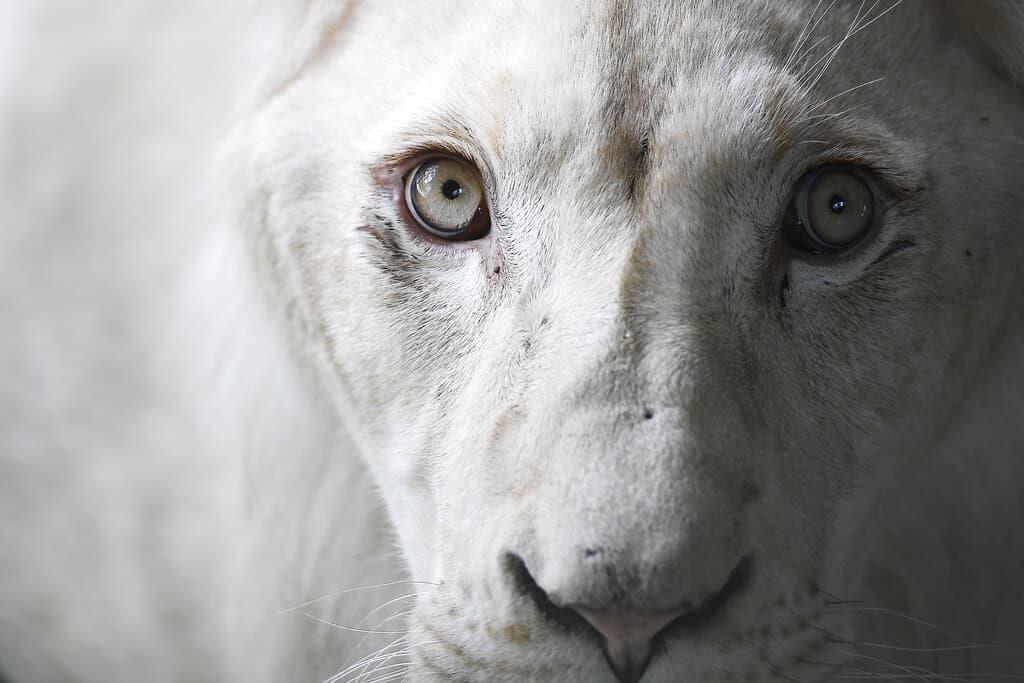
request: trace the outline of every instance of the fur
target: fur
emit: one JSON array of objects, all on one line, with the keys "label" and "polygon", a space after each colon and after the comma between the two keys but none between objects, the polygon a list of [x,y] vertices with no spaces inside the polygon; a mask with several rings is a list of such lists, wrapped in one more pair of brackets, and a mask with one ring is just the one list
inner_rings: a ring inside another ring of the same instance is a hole
[{"label": "fur", "polygon": [[[86,6],[52,0],[0,6],[1,170],[0,315],[0,669],[13,681],[614,681],[596,637],[551,623],[517,587],[515,557],[555,602],[647,611],[716,592],[740,558],[753,558],[749,584],[701,634],[674,633],[653,660],[643,682],[932,677],[1024,676],[1022,388],[1024,145],[1024,16],[1017,2],[750,2],[420,3],[323,0]],[[806,169],[837,158],[878,167],[888,190],[883,229],[866,245],[838,261],[799,257],[780,251],[777,223],[792,187]],[[452,149],[484,168],[496,223],[482,244],[449,249],[413,236],[386,183],[422,149]]]}]

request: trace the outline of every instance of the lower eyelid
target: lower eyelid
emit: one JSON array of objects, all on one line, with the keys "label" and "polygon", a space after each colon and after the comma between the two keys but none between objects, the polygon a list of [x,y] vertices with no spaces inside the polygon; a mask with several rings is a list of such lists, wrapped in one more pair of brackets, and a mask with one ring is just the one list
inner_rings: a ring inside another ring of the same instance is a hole
[{"label": "lower eyelid", "polygon": [[903,252],[917,247],[917,243],[908,239],[897,239],[889,244],[872,262],[865,267],[865,272],[870,270],[878,266],[891,257]]}]

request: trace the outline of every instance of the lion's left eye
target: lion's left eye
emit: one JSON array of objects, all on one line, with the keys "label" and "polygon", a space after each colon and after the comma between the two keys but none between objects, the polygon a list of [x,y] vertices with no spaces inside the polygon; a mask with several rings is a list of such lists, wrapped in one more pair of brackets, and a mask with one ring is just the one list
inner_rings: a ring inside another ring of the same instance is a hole
[{"label": "lion's left eye", "polygon": [[785,219],[784,231],[790,244],[799,250],[814,253],[839,253],[856,245],[870,232],[875,223],[876,203],[875,193],[865,171],[852,167],[827,166],[808,173],[798,184]]}]

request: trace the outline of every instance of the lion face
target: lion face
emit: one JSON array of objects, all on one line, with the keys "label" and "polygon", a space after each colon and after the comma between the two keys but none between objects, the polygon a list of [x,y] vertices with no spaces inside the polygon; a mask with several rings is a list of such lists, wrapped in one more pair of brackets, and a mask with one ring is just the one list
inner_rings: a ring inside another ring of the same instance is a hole
[{"label": "lion face", "polygon": [[485,10],[464,2],[356,5],[297,75],[275,91],[244,128],[245,223],[306,352],[312,357],[381,487],[414,578],[437,583],[421,599],[409,625],[413,678],[464,681],[815,680],[844,660],[832,640],[851,626],[828,609],[833,595],[854,588],[867,549],[852,540],[862,501],[890,469],[921,461],[958,405],[975,363],[1001,324],[1000,292],[1014,283],[1001,251],[1021,189],[1011,173],[992,175],[993,158],[1022,174],[1006,144],[1019,116],[1001,81],[941,39],[936,16],[917,4],[863,6],[806,2],[736,6],[703,2],[567,7],[522,3]]}]

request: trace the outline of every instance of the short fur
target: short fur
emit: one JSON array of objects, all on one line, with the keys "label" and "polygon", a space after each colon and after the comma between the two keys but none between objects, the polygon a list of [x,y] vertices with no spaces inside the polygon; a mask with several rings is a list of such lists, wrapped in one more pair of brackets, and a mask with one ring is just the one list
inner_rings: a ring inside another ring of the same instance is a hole
[{"label": "short fur", "polygon": [[[0,669],[13,681],[614,681],[595,635],[549,621],[521,590],[520,562],[556,603],[648,611],[713,594],[744,557],[751,567],[749,584],[700,633],[671,633],[643,681],[823,681],[873,673],[884,679],[1024,675],[1023,402],[1024,11],[1018,2],[659,1],[578,3],[267,0],[259,5],[141,2],[126,10],[49,0],[0,6],[3,237],[0,270]],[[884,227],[869,244],[836,261],[797,256],[782,247],[777,226],[793,184],[808,168],[837,159],[876,167],[887,186]],[[477,248],[447,249],[417,238],[398,212],[389,183],[421,149],[453,149],[484,168],[495,217],[493,236]]]}]

